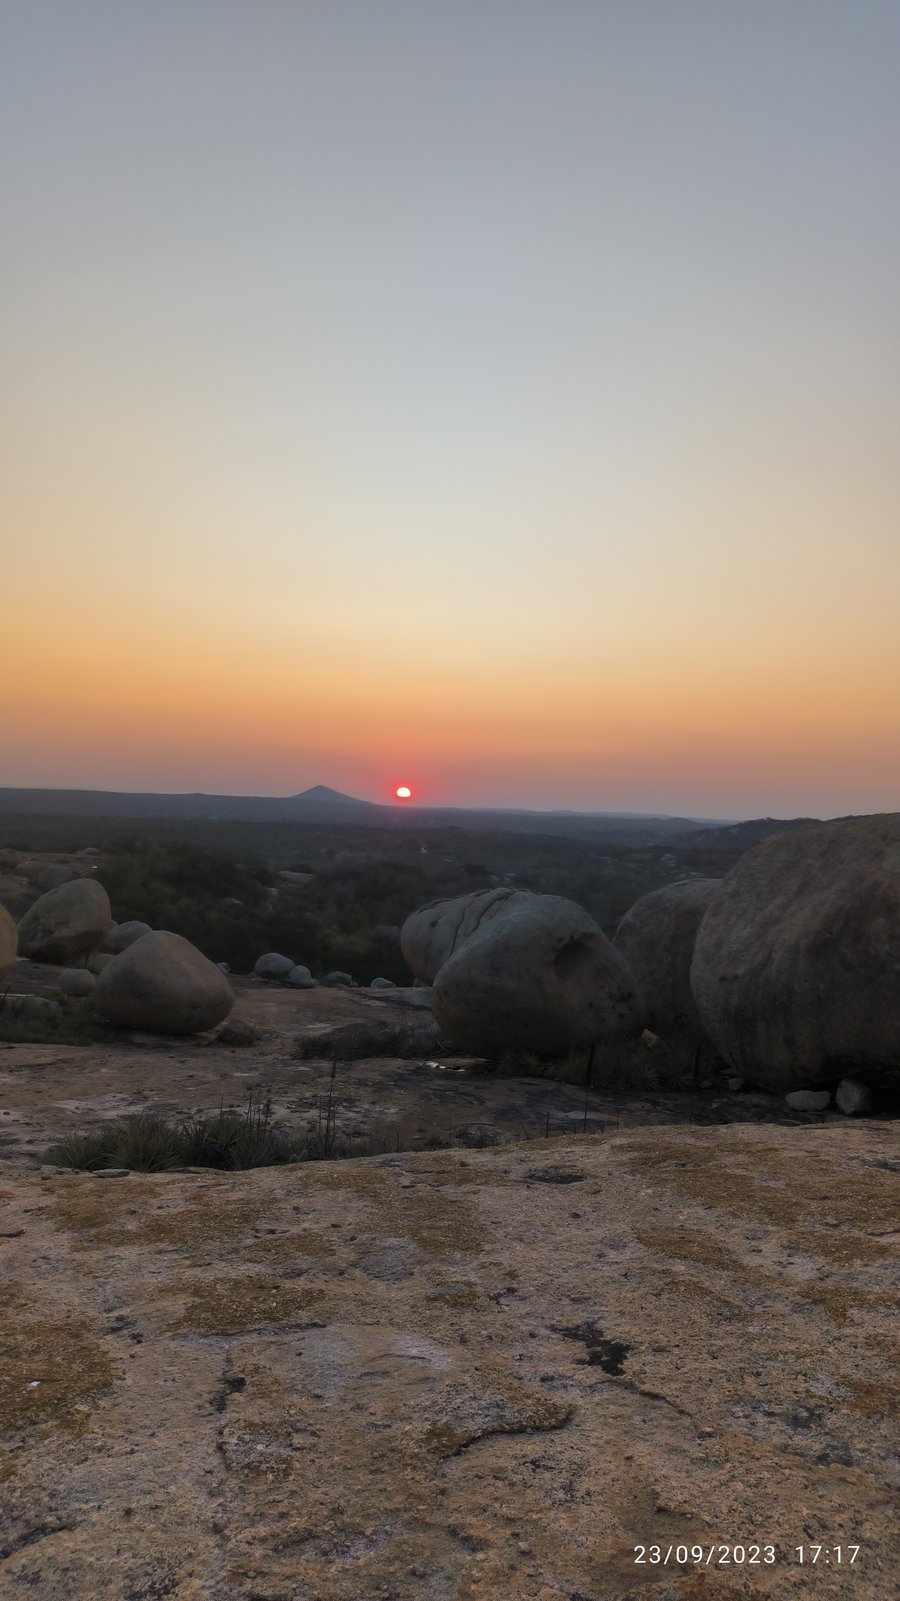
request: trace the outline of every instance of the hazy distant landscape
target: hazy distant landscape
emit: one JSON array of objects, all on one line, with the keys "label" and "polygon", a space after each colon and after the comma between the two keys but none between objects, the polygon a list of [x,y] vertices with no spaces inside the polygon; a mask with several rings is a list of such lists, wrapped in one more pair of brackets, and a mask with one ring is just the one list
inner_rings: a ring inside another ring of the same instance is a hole
[{"label": "hazy distant landscape", "polygon": [[[321,788],[284,801],[259,798],[116,795],[62,791],[0,791],[0,845],[24,851],[71,853],[93,846],[103,853],[103,877],[118,921],[139,917],[188,937],[216,961],[227,961],[236,973],[249,971],[263,948],[289,949],[317,969],[344,968],[365,984],[376,970],[399,984],[411,978],[399,950],[399,926],[421,904],[498,884],[571,898],[584,907],[610,936],[626,910],[643,894],[686,877],[721,877],[750,845],[801,820],[712,825],[699,820],[599,814],[575,815],[379,807]],[[7,890],[7,905],[23,911],[22,890]],[[280,873],[315,875],[300,888]]]},{"label": "hazy distant landscape", "polygon": [[101,791],[0,789],[0,814],[10,813],[29,818],[42,816],[155,817],[210,821],[341,821],[404,827],[412,820],[420,827],[437,826],[492,827],[556,833],[599,831],[644,837],[711,825],[712,819],[692,819],[624,812],[446,807],[427,808],[412,804],[379,805],[348,795],[320,784],[292,797],[110,793]]}]

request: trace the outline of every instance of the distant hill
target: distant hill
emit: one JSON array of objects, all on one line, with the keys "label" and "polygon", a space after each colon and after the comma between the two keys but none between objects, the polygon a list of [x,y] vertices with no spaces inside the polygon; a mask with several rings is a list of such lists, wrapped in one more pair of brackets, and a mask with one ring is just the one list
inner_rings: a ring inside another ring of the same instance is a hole
[{"label": "distant hill", "polygon": [[737,847],[742,852],[776,834],[818,823],[821,819],[804,817],[785,820],[769,818],[751,820],[702,828],[692,831],[689,836],[691,848],[721,849],[730,853]]},{"label": "distant hill", "polygon": [[133,819],[146,818],[193,821],[320,822],[366,823],[394,827],[451,827],[574,835],[601,833],[625,842],[655,841],[709,827],[712,820],[669,817],[663,815],[613,812],[533,811],[522,808],[427,808],[410,805],[378,804],[350,796],[321,784],[296,795],[284,797],[141,793],[59,789],[0,789],[0,815]]},{"label": "distant hill", "polygon": [[382,813],[393,814],[393,808],[379,806],[319,785],[297,795],[288,797],[210,795],[200,792],[180,794],[116,792],[60,789],[0,789],[0,813],[8,813],[76,816],[181,818],[195,820],[343,820],[380,820]]}]

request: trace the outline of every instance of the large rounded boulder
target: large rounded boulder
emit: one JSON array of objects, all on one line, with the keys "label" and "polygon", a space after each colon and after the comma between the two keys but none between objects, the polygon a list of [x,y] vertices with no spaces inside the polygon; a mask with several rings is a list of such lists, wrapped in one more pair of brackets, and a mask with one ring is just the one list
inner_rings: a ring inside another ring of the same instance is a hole
[{"label": "large rounded boulder", "polygon": [[627,963],[645,1000],[649,1027],[662,1036],[688,1035],[699,1041],[706,1035],[691,991],[690,973],[698,927],[721,887],[721,879],[695,879],[672,884],[646,894],[634,903],[619,924],[613,943]]},{"label": "large rounded boulder", "polygon": [[80,878],[52,889],[38,898],[20,920],[18,928],[18,954],[35,961],[70,966],[81,962],[102,944],[111,922],[111,910],[108,894],[95,879]]},{"label": "large rounded boulder", "polygon": [[141,937],[118,955],[111,957],[97,978],[93,1001],[99,1015],[118,1025],[152,1033],[189,1034],[207,1031],[222,1022],[232,1009],[235,995],[225,975],[187,939],[169,931],[153,931]]},{"label": "large rounded boulder", "polygon": [[528,893],[505,887],[500,887],[433,902],[411,914],[400,929],[401,949],[405,960],[415,978],[430,985],[441,967],[485,921],[489,921],[509,903]]},{"label": "large rounded boulder", "polygon": [[600,1040],[639,1035],[645,1025],[644,1004],[626,963],[587,912],[575,903],[559,897],[521,891],[511,895],[475,928],[438,969],[434,983],[434,1018],[442,1034],[463,1050],[490,1057],[514,1049],[545,1056],[563,1056],[572,1048]]},{"label": "large rounded boulder", "polygon": [[0,981],[10,970],[17,959],[17,931],[15,923],[7,909],[0,904]]},{"label": "large rounded boulder", "polygon": [[843,1077],[846,1070],[898,1065],[900,1050],[900,812],[821,823],[774,836],[750,850],[727,875],[698,929],[691,971],[692,989],[701,1021],[720,1054],[747,1079],[772,1090],[788,1091]]}]

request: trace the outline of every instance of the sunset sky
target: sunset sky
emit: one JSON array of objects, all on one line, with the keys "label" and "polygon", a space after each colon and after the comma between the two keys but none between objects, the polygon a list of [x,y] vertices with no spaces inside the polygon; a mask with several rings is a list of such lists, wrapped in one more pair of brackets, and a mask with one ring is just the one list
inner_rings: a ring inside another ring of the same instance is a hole
[{"label": "sunset sky", "polygon": [[900,808],[900,4],[892,0],[89,0],[0,0],[0,145],[3,149],[0,278],[0,516],[3,530],[0,785],[288,794],[320,782],[378,801],[406,782],[420,803],[651,811],[712,817],[834,815]]}]

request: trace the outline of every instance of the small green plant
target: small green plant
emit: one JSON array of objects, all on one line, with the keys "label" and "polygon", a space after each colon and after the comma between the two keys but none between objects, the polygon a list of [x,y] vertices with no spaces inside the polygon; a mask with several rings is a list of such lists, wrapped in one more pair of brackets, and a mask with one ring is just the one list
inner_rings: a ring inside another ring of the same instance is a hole
[{"label": "small green plant", "polygon": [[46,1152],[45,1160],[51,1165],[85,1171],[90,1171],[110,1165],[108,1133],[87,1134],[75,1132],[68,1135]]},{"label": "small green plant", "polygon": [[181,1144],[178,1131],[159,1116],[149,1113],[139,1113],[124,1118],[115,1126],[110,1149],[109,1166],[127,1168],[139,1172],[153,1172],[166,1171],[177,1165],[181,1157]]},{"label": "small green plant", "polygon": [[258,1096],[255,1104],[251,1093],[247,1110],[243,1117],[241,1133],[231,1150],[231,1166],[236,1169],[247,1169],[262,1166],[269,1166],[291,1161],[293,1153],[293,1142],[283,1133],[275,1129],[272,1123],[272,1102],[270,1097]]},{"label": "small green plant", "polygon": [[215,1117],[194,1119],[183,1124],[179,1133],[180,1157],[184,1165],[236,1170],[275,1165],[295,1159],[294,1142],[285,1134],[274,1127],[272,1120],[272,1101],[270,1096],[251,1091],[246,1108],[241,1112],[221,1107]]},{"label": "small green plant", "polygon": [[233,1166],[232,1153],[240,1143],[244,1128],[244,1118],[238,1113],[221,1107],[215,1117],[199,1117],[188,1121],[182,1125],[182,1155],[185,1165],[227,1169]]}]

